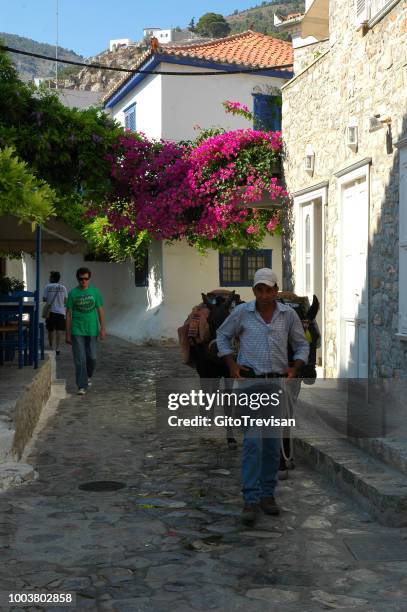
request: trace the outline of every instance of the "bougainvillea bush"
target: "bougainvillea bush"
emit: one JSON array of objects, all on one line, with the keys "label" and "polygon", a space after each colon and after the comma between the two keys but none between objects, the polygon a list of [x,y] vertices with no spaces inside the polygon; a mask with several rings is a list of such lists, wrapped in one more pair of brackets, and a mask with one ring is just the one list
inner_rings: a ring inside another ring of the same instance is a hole
[{"label": "bougainvillea bush", "polygon": [[[83,232],[96,250],[115,260],[140,257],[151,240],[186,240],[202,251],[210,247],[225,251],[235,248],[256,248],[268,232],[279,231],[278,209],[258,210],[252,206],[266,195],[270,202],[284,202],[286,194],[278,180],[281,151],[281,133],[244,129],[229,131],[219,128],[204,129],[194,142],[153,141],[141,134],[126,131],[108,116],[96,108],[81,110],[66,108],[52,92],[36,90],[21,82],[7,55],[0,49],[0,150],[9,175],[24,177],[24,181],[14,180],[12,191],[10,179],[3,182],[9,193],[2,208],[8,212],[27,211],[28,204],[35,209],[33,218],[42,222],[51,212]],[[247,107],[237,102],[225,101],[224,106],[228,114],[239,115],[251,121],[252,115]]]},{"label": "bougainvillea bush", "polygon": [[[154,239],[175,240],[184,238],[201,250],[211,247],[226,250],[233,248],[256,248],[268,232],[272,233],[278,230],[279,224],[278,214],[275,210],[259,210],[249,207],[268,194],[270,202],[283,201],[287,194],[275,175],[278,171],[282,145],[280,132],[263,132],[250,129],[218,133],[196,143],[157,142],[148,140],[145,136],[128,132],[120,138],[115,152],[110,157],[113,192],[103,211],[108,221],[103,231],[123,232],[134,237],[141,232]],[[90,215],[99,213],[91,210]]]}]

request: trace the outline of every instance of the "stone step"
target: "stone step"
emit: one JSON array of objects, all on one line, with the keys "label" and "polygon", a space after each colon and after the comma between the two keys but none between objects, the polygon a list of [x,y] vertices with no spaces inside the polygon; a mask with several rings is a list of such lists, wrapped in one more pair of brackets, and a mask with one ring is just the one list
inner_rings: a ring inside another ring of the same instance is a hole
[{"label": "stone step", "polygon": [[407,439],[395,438],[349,438],[350,442],[372,456],[383,462],[387,465],[401,472],[407,476]]},{"label": "stone step", "polygon": [[400,382],[397,388],[394,383],[388,388],[377,387],[372,382],[369,386],[369,399],[367,400],[366,388],[357,384],[352,384],[351,396],[347,395],[339,381],[325,381],[309,388],[302,386],[301,396],[307,407],[307,419],[312,423],[317,422],[327,425],[332,435],[345,438],[350,442],[367,453],[406,475],[407,475],[407,421],[405,413],[404,399],[406,391]]},{"label": "stone step", "polygon": [[[303,432],[298,434],[295,440],[295,453],[300,456],[310,465],[329,478],[331,482],[346,493],[383,525],[394,527],[407,526],[407,478],[406,474],[392,467],[351,442],[344,437],[334,436],[322,425],[318,431],[318,425],[313,421],[312,428],[312,433]],[[297,410],[304,409],[304,405],[301,401]]]},{"label": "stone step", "polygon": [[[407,432],[405,427],[398,426],[399,423],[404,422],[405,418],[404,414],[396,413],[393,404],[391,414],[378,414],[376,409],[373,416],[367,424],[368,417],[365,416],[370,406],[360,411],[360,424],[359,428],[357,414],[350,419],[348,414],[344,412],[343,407],[338,408],[332,405],[328,411],[325,406],[321,409],[314,408],[315,415],[341,437],[345,438],[351,443],[375,458],[383,462],[389,466],[407,475]],[[384,437],[375,437],[382,433]],[[366,430],[370,426],[370,431]]]}]

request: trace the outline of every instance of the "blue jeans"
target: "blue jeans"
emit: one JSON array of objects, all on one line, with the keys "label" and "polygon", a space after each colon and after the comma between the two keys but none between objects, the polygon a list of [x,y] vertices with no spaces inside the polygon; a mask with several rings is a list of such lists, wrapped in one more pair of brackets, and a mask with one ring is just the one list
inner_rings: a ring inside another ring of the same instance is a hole
[{"label": "blue jeans", "polygon": [[97,349],[97,336],[88,336],[72,335],[72,348],[75,370],[76,383],[79,389],[87,389],[88,385],[88,378],[92,377],[96,365]]},{"label": "blue jeans", "polygon": [[280,460],[280,451],[281,441],[280,437],[268,437],[264,433],[261,427],[245,427],[242,454],[242,467],[241,471],[242,485],[242,490],[244,502],[248,504],[255,504],[260,502],[264,497],[273,496],[278,480],[278,472]]}]

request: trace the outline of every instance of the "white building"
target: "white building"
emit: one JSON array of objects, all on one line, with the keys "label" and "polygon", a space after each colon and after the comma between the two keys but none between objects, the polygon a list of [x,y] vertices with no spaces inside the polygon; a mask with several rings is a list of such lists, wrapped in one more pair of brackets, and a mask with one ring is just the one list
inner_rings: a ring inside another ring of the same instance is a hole
[{"label": "white building", "polygon": [[[292,49],[290,44],[252,31],[203,44],[185,45],[145,52],[136,67],[152,70],[180,72],[230,72],[226,75],[198,76],[181,76],[137,74],[125,77],[104,98],[105,107],[125,126],[144,132],[149,138],[179,140],[195,138],[198,134],[195,127],[223,126],[226,130],[251,127],[246,119],[226,114],[221,103],[226,100],[238,101],[253,109],[256,118],[270,122],[269,129],[280,129],[279,105],[269,117],[265,112],[280,93],[280,88],[291,77]],[[282,279],[282,238],[269,236],[259,251],[224,256],[211,249],[204,257],[182,240],[171,245],[155,241],[149,250],[145,271],[136,271],[132,262],[119,263],[88,262],[80,255],[43,255],[41,286],[47,283],[51,269],[61,271],[61,281],[69,289],[76,285],[75,270],[84,264],[92,270],[92,283],[100,289],[105,301],[108,332],[124,338],[140,342],[174,340],[177,336],[177,330],[192,306],[201,301],[201,293],[220,287],[236,290],[244,300],[252,299],[251,280],[254,269],[270,265]],[[27,254],[22,262],[7,261],[6,274],[24,278],[28,289],[33,289],[35,276],[35,261]],[[230,276],[232,259],[239,266],[237,275]],[[234,74],[238,69],[259,68],[257,72]]]},{"label": "white building", "polygon": [[[290,43],[250,31],[207,43],[160,48],[155,52],[150,50],[143,55],[136,67],[147,70],[170,71],[182,74],[226,71],[227,75],[197,76],[150,75],[138,74],[124,77],[104,98],[105,106],[120,123],[130,129],[143,132],[150,138],[175,140],[194,139],[198,134],[196,127],[222,126],[228,129],[251,127],[245,118],[225,114],[222,104],[225,100],[239,101],[254,110],[255,116],[264,122],[266,107],[275,99],[276,105],[270,129],[279,129],[279,108],[277,101],[281,86],[291,77],[292,48]],[[281,279],[282,271],[281,238],[269,236],[259,251],[235,255],[234,262],[239,262],[241,272],[234,282],[228,277],[231,256],[223,256],[214,250],[203,256],[183,241],[170,245],[157,241],[150,249],[144,278],[138,278],[139,286],[135,286],[134,272],[130,264],[124,264],[116,270],[113,281],[115,301],[110,308],[110,332],[139,341],[174,339],[184,316],[195,303],[199,302],[202,291],[209,291],[221,286],[234,289],[246,300],[251,299],[251,281],[253,269],[271,265]],[[261,68],[253,73],[234,73],[238,69]],[[275,68],[282,65],[286,68]]]},{"label": "white building", "polygon": [[328,377],[373,378],[401,378],[407,375],[407,134],[406,93],[407,4],[400,0],[362,0],[357,2],[314,0],[300,19],[301,30],[297,37],[306,40],[311,34],[317,42],[294,49],[294,63],[297,67],[297,50],[301,53],[302,68],[283,89],[283,131],[287,154],[284,164],[286,183],[294,202],[294,225],[290,240],[285,249],[291,256],[286,269],[287,285],[290,281],[299,294],[318,295],[321,301],[320,326],[323,335],[319,362]]},{"label": "white building", "polygon": [[122,38],[120,39],[116,39],[110,40],[109,47],[110,52],[117,50],[117,49],[127,47],[132,44],[132,43],[131,39],[127,38]]},{"label": "white building", "polygon": [[189,40],[194,39],[199,37],[194,33],[186,29],[179,29],[171,28],[167,29],[157,28],[144,28],[143,31],[144,38],[147,39],[156,38],[160,44],[172,43],[173,42]]}]

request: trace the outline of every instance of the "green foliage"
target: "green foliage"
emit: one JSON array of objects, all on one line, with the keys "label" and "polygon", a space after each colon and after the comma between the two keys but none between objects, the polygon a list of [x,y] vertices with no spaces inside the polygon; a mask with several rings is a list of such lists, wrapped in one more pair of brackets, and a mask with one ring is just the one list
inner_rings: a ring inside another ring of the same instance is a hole
[{"label": "green foliage", "polygon": [[35,222],[42,223],[53,213],[53,205],[56,201],[56,194],[54,190],[42,180],[38,180],[29,169],[26,163],[16,158],[12,149],[8,147],[0,151],[0,216],[8,213],[18,216],[20,219]]},{"label": "green foliage", "polygon": [[110,225],[108,219],[104,216],[100,216],[95,218],[83,228],[83,233],[90,245],[90,249],[96,256],[107,253],[112,261],[120,262],[130,258],[142,264],[144,255],[151,241],[147,231],[140,231],[136,236],[131,236],[127,228],[121,230],[109,231]]},{"label": "green foliage", "polygon": [[196,32],[202,36],[212,37],[216,38],[220,38],[228,35],[230,31],[230,27],[228,23],[225,19],[221,14],[211,13],[210,12],[205,14],[201,17],[196,25]]},{"label": "green foliage", "polygon": [[226,132],[225,128],[219,127],[213,127],[209,128],[200,128],[200,132],[198,136],[193,142],[193,146],[197,146],[203,142],[205,140],[213,136],[215,136]]},{"label": "green foliage", "polygon": [[115,124],[106,114],[95,108],[91,108],[82,111],[65,107],[59,100],[57,96],[48,91],[35,90],[20,81],[6,54],[0,51],[0,147],[13,146],[19,157],[26,161],[39,178],[43,179],[56,191],[58,198],[56,209],[56,214],[66,220],[78,212],[78,207],[84,202],[105,200],[108,195],[110,187],[110,166],[106,158],[118,136],[123,133],[122,128]]},{"label": "green foliage", "polygon": [[[188,240],[190,245],[195,247],[201,254],[205,254],[209,248],[217,250],[221,253],[229,253],[236,250],[251,249],[255,250],[260,248],[262,243],[269,232],[265,231],[266,224],[270,219],[270,212],[267,210],[257,210],[254,214],[258,222],[259,232],[252,234],[247,234],[247,228],[253,222],[251,221],[231,225],[220,233],[216,238],[210,239],[196,235],[191,235]],[[281,226],[277,225],[276,229],[272,232],[274,236],[281,234]]]},{"label": "green foliage", "polygon": [[271,35],[275,38],[286,40],[291,40],[290,35],[286,32],[282,32],[274,27],[274,14],[277,13],[283,16],[291,13],[304,12],[305,8],[303,0],[280,0],[276,2],[262,2],[258,5],[246,10],[240,12],[234,13],[226,18],[231,30],[231,34],[238,33],[251,29],[257,32]]}]

